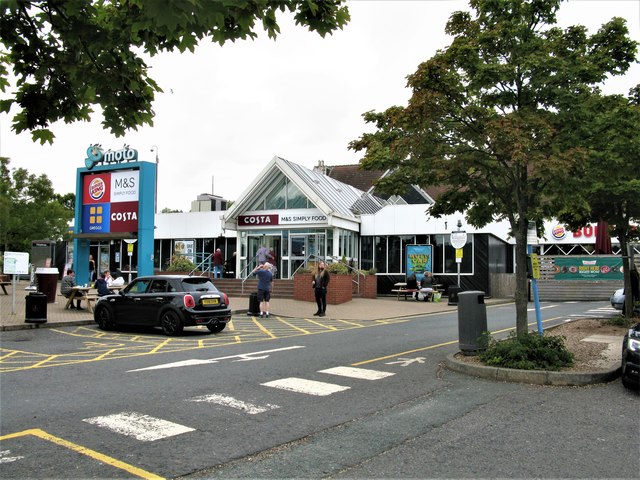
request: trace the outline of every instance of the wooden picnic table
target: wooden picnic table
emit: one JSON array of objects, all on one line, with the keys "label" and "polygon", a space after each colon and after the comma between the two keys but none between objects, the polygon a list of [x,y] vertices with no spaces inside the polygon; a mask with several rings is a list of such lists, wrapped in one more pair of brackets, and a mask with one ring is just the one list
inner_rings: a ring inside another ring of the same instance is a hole
[{"label": "wooden picnic table", "polygon": [[97,295],[90,294],[91,287],[77,286],[71,287],[71,294],[67,297],[67,301],[64,308],[65,310],[71,308],[74,300],[80,300],[80,302],[85,301],[88,309],[93,314],[93,308],[91,302],[95,300]]}]

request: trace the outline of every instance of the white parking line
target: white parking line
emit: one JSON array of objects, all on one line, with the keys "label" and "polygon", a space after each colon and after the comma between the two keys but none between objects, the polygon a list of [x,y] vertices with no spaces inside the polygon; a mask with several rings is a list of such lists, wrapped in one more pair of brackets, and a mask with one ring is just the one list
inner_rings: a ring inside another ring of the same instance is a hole
[{"label": "white parking line", "polygon": [[193,399],[188,400],[194,402],[202,402],[211,403],[223,406],[225,406],[244,411],[249,414],[259,414],[274,409],[281,408],[277,405],[268,404],[265,406],[259,406],[236,399],[232,397],[218,394],[212,394],[193,398]]},{"label": "white parking line", "polygon": [[117,433],[133,437],[141,441],[153,441],[189,432],[195,429],[139,413],[135,412],[121,412],[123,413],[85,419],[82,421],[95,425],[109,429]]},{"label": "white parking line", "polygon": [[295,392],[320,396],[327,396],[342,391],[350,389],[350,387],[327,383],[292,377],[290,377],[260,384],[262,385]]},{"label": "white parking line", "polygon": [[328,369],[319,371],[320,373],[324,373],[341,376],[360,379],[371,380],[376,380],[388,377],[394,375],[394,373],[359,368],[347,367],[335,367]]}]

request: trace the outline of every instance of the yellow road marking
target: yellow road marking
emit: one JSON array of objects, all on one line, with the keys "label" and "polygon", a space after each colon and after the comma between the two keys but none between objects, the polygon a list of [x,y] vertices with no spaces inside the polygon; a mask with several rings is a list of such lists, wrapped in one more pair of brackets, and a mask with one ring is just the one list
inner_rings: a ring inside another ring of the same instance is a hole
[{"label": "yellow road marking", "polygon": [[150,353],[155,353],[160,349],[166,345],[171,341],[171,338],[168,338],[162,342],[156,346],[156,347],[151,350],[150,349]]},{"label": "yellow road marking", "polygon": [[324,328],[326,328],[332,330],[338,330],[337,328],[330,325],[326,325],[319,322],[315,321],[311,319],[305,319],[308,321]]},{"label": "yellow road marking", "polygon": [[252,319],[255,324],[260,330],[268,335],[272,338],[277,338],[273,333],[268,330],[259,322],[257,320],[255,317],[252,317]]},{"label": "yellow road marking", "polygon": [[[280,317],[276,317],[279,321],[301,332],[305,334],[309,334],[312,333],[304,329],[298,327],[286,321],[282,318]],[[308,319],[304,319],[307,320],[308,322]]]},{"label": "yellow road marking", "polygon": [[40,429],[29,429],[21,432],[0,436],[0,441],[10,439],[31,435],[64,447],[94,459],[108,465],[118,468],[138,477],[151,480],[162,479],[164,478],[157,475],[103,454],[52,435]]}]

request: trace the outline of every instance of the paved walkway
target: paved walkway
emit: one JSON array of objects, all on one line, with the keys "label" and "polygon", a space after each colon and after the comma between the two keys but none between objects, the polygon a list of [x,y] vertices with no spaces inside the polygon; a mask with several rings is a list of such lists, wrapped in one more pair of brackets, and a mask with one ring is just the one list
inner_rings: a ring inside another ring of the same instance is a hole
[{"label": "paved walkway", "polygon": [[[456,311],[457,307],[448,305],[445,297],[441,303],[427,302],[399,299],[394,296],[375,299],[366,299],[356,298],[350,302],[339,305],[327,305],[327,317],[348,320],[366,319],[370,320],[394,318],[446,311]],[[28,282],[22,281],[17,284],[14,303],[12,286],[7,287],[8,295],[0,291],[0,330],[8,330],[65,325],[93,324],[93,315],[88,311],[64,310],[65,299],[60,296],[56,296],[56,303],[47,304],[47,323],[41,324],[25,323],[26,299]],[[270,303],[270,314],[286,317],[312,317],[316,309],[315,303],[274,297]],[[235,314],[244,313],[248,310],[249,297],[230,297],[231,307]],[[507,303],[513,301],[502,299],[486,299],[486,304],[499,303]]]}]

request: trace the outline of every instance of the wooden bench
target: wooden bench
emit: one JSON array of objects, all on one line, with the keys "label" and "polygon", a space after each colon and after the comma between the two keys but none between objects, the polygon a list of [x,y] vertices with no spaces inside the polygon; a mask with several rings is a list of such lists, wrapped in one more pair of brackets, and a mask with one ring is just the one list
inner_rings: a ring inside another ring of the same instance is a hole
[{"label": "wooden bench", "polygon": [[6,286],[10,286],[11,284],[10,279],[8,275],[0,275],[0,286],[2,289],[5,295],[9,295],[6,289]]},{"label": "wooden bench", "polygon": [[400,289],[396,289],[390,290],[394,293],[397,293],[397,301],[401,297],[399,296],[404,295],[404,299],[407,300],[407,294],[411,294],[413,298],[413,294],[417,293],[420,290],[414,289],[398,288]]},{"label": "wooden bench", "polygon": [[72,297],[67,297],[60,293],[59,295],[67,299],[64,308],[66,310],[72,306],[74,301],[80,300],[80,305],[82,305],[83,300],[86,304],[87,310],[91,313],[93,313],[93,307],[92,303],[96,302],[98,297],[96,289],[92,289],[88,291],[82,291],[82,295],[76,295]]}]

